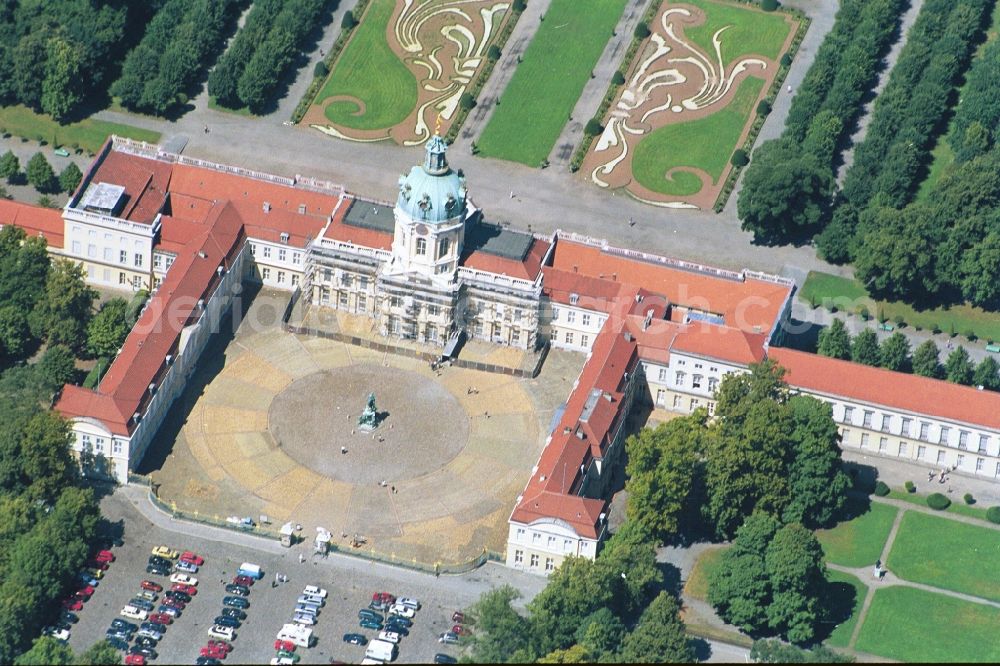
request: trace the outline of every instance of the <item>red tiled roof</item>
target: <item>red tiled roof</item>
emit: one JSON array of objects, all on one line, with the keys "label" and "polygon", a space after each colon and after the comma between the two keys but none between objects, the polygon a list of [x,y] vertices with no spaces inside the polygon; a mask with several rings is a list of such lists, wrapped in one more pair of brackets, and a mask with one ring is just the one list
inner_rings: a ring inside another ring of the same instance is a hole
[{"label": "red tiled roof", "polygon": [[842,397],[907,412],[1000,430],[1000,394],[939,380],[897,372],[784,348],[770,348],[769,357],[786,369],[785,380],[790,386],[825,395]]},{"label": "red tiled roof", "polygon": [[64,250],[64,225],[60,210],[39,207],[0,198],[0,227],[10,224],[22,228],[29,237],[43,237],[46,241],[48,247],[60,250]]},{"label": "red tiled roof", "polygon": [[599,248],[559,238],[550,264],[555,268],[590,276],[610,275],[613,281],[639,286],[667,298],[672,303],[723,315],[727,325],[753,332],[756,326],[764,333],[768,333],[779,316],[790,291],[790,286],[752,279],[734,280],[606,253]]},{"label": "red tiled roof", "polygon": [[344,220],[350,207],[349,202],[345,200],[334,213],[330,222],[321,235],[325,238],[346,242],[365,247],[390,251],[394,234],[369,228],[345,224]]},{"label": "red tiled roof", "polygon": [[465,267],[483,271],[531,281],[535,280],[541,269],[541,263],[550,246],[549,242],[535,238],[532,243],[524,259],[520,261],[506,258],[480,251],[474,251],[463,255],[459,264]]},{"label": "red tiled roof", "polygon": [[768,334],[747,333],[734,328],[706,323],[691,323],[681,327],[679,332],[674,338],[670,349],[699,356],[727,361],[743,365],[762,361],[765,355],[764,346]]},{"label": "red tiled roof", "polygon": [[600,514],[604,511],[605,501],[548,491],[543,491],[519,503],[512,513],[511,519],[524,524],[530,524],[536,520],[543,519],[557,518],[566,522],[582,537],[593,539],[598,537],[597,528],[600,522]]},{"label": "red tiled roof", "polygon": [[[542,268],[543,276],[543,294],[554,302],[566,305],[574,305],[581,308],[609,313],[617,307],[624,285],[611,280],[546,266]],[[632,296],[625,296],[630,305],[632,301]],[[576,303],[573,304],[570,297],[576,295]]]},{"label": "red tiled roof", "polygon": [[164,205],[171,178],[172,164],[116,151],[112,149],[97,167],[90,181],[91,184],[104,183],[125,187],[126,204],[118,216],[136,223],[151,224]]},{"label": "red tiled roof", "polygon": [[165,356],[176,353],[181,331],[198,316],[197,301],[207,298],[218,283],[216,272],[219,265],[229,270],[233,258],[239,252],[245,239],[242,222],[234,207],[225,202],[219,202],[213,209],[202,232],[187,244],[128,336],[120,352],[101,381],[96,392],[69,386],[65,388],[55,408],[65,416],[98,418],[113,434],[128,435],[134,428],[132,414],[142,413],[149,398],[148,386],[155,381],[165,367]]}]

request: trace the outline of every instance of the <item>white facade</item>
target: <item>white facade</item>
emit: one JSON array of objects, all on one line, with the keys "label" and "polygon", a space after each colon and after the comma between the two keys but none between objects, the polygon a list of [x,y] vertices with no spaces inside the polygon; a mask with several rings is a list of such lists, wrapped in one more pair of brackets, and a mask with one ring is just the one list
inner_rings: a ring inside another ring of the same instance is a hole
[{"label": "white facade", "polygon": [[548,317],[546,322],[550,342],[553,347],[571,351],[588,352],[608,317],[605,313],[576,306],[557,303],[550,303],[546,310]]},{"label": "white facade", "polygon": [[292,291],[297,287],[302,285],[306,267],[306,250],[281,243],[276,243],[252,238],[249,242],[250,249],[256,266],[256,277],[265,286],[288,291]]},{"label": "white facade", "polygon": [[105,288],[127,290],[150,289],[153,285],[153,248],[160,223],[158,215],[153,224],[141,224],[108,215],[72,208],[68,205],[64,210],[64,240],[63,255],[82,264],[88,283]]},{"label": "white facade", "polygon": [[604,536],[603,532],[595,539],[581,537],[574,528],[564,521],[556,518],[543,518],[526,525],[512,522],[509,525],[506,566],[536,574],[547,575],[556,569],[566,557],[579,556],[592,560],[596,558],[599,543]]}]

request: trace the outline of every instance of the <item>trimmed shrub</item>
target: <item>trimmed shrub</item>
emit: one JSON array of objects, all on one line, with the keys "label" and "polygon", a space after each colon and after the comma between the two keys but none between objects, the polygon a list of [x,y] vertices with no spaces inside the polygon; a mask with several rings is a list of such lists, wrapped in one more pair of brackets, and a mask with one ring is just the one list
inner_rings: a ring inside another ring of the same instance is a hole
[{"label": "trimmed shrub", "polygon": [[905,487],[906,491],[910,493],[914,493],[916,490],[915,484],[913,482],[909,480],[905,482]]},{"label": "trimmed shrub", "polygon": [[617,85],[621,85],[625,83],[625,76],[620,70],[616,70],[612,78],[612,84]]},{"label": "trimmed shrub", "polygon": [[936,335],[941,333],[941,328],[936,324],[935,323],[932,327],[932,333]]},{"label": "trimmed shrub", "polygon": [[998,524],[1000,524],[1000,506],[994,506],[987,509],[986,514],[987,519],[991,522]]},{"label": "trimmed shrub", "polygon": [[494,44],[489,47],[487,53],[488,59],[492,61],[496,61],[500,58],[502,53],[499,47]]},{"label": "trimmed shrub", "polygon": [[761,99],[757,106],[756,111],[758,116],[767,116],[772,110],[772,106],[770,102],[766,99]]},{"label": "trimmed shrub", "polygon": [[584,133],[589,136],[596,136],[603,132],[604,128],[600,122],[597,118],[591,118],[586,124],[584,129]]},{"label": "trimmed shrub", "polygon": [[644,39],[650,36],[651,33],[647,23],[644,21],[640,21],[636,26],[634,32],[634,36],[639,39]]},{"label": "trimmed shrub", "polygon": [[792,55],[790,53],[786,53],[781,56],[780,61],[780,65],[785,67],[789,67],[792,63],[793,59]]},{"label": "trimmed shrub", "polygon": [[970,493],[965,493],[963,497],[964,502],[968,505],[972,505],[975,503],[975,499],[973,495]]},{"label": "trimmed shrub", "polygon": [[317,62],[314,68],[314,77],[316,78],[325,79],[329,73],[329,69],[325,62],[321,60]]},{"label": "trimmed shrub", "polygon": [[933,493],[927,497],[926,502],[929,507],[939,511],[947,509],[951,503],[950,499],[940,493]]},{"label": "trimmed shrub", "polygon": [[526,9],[527,5],[526,0],[514,0],[513,5],[513,9],[518,12],[522,12]]},{"label": "trimmed shrub", "polygon": [[761,0],[761,7],[763,11],[770,12],[775,11],[778,7],[778,0]]},{"label": "trimmed shrub", "polygon": [[354,28],[358,23],[358,21],[351,10],[347,10],[342,19],[341,25],[342,29],[346,30],[350,30]]},{"label": "trimmed shrub", "polygon": [[962,335],[967,338],[969,342],[975,342],[978,338],[974,331],[968,328]]},{"label": "trimmed shrub", "polygon": [[470,93],[466,92],[461,95],[459,105],[464,109],[469,110],[473,109],[476,105],[476,100]]},{"label": "trimmed shrub", "polygon": [[739,168],[745,166],[749,163],[749,158],[745,150],[741,149],[737,149],[733,154],[730,161],[732,165]]},{"label": "trimmed shrub", "polygon": [[881,497],[884,497],[888,495],[890,491],[890,487],[882,481],[878,481],[875,486],[874,490],[874,494]]}]

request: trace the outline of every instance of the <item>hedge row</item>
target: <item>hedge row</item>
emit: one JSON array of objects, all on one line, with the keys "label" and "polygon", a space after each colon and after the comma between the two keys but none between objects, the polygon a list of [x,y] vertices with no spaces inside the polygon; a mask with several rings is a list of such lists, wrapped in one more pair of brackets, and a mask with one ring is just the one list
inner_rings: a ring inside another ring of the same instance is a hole
[{"label": "hedge row", "polygon": [[[245,106],[253,112],[259,112],[274,96],[284,76],[299,54],[302,44],[323,16],[327,0],[284,0],[280,2],[266,2],[257,25],[238,50],[225,60],[223,73],[214,78],[217,101],[221,104],[232,107]],[[227,77],[226,82],[222,83],[223,77]]]},{"label": "hedge row", "polygon": [[277,18],[284,6],[286,0],[256,0],[244,24],[226,51],[219,59],[208,80],[208,91],[220,105],[234,108],[242,105],[237,92],[237,85],[246,68],[247,64],[259,46],[264,40],[271,26]]},{"label": "hedge row", "polygon": [[185,92],[193,85],[214,52],[221,46],[224,30],[229,20],[233,19],[240,6],[239,0],[168,0],[151,21],[142,40],[124,59],[120,78],[110,87],[111,94],[119,98],[122,105],[129,109],[163,115],[177,105],[187,103]]},{"label": "hedge row", "polygon": [[301,120],[324,84],[335,61],[349,40],[354,29],[370,3],[370,0],[358,0],[351,12],[355,20],[353,21],[348,20],[342,23],[342,28],[338,37],[322,62],[327,73],[319,76],[314,71],[314,78],[300,101],[293,112],[291,120],[295,124]]},{"label": "hedge row", "polygon": [[821,254],[830,261],[845,261],[854,255],[853,239],[859,215],[875,200],[879,205],[900,208],[910,200],[930,158],[935,139],[946,126],[941,121],[953,100],[952,92],[960,74],[965,70],[974,51],[976,38],[992,5],[989,0],[966,0],[958,4],[951,0],[926,0],[913,26],[885,88],[876,101],[865,138],[856,148],[853,163],[847,173],[834,217],[817,241]]},{"label": "hedge row", "polygon": [[997,97],[997,92],[1000,88],[1000,39],[993,39],[973,61],[966,78],[966,83],[962,90],[962,96],[956,108],[949,141],[958,162],[964,162],[992,148],[1000,138],[1000,101]]}]

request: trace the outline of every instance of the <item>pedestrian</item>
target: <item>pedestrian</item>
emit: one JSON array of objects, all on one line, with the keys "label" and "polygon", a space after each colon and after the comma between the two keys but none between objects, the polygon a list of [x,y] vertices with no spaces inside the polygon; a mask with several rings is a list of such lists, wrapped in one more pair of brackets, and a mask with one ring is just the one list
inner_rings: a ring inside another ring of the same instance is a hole
[{"label": "pedestrian", "polygon": [[347,452],[347,448],[344,446],[342,446],[341,449],[342,454],[346,454]]},{"label": "pedestrian", "polygon": [[396,492],[396,488],[393,484],[391,487],[391,492],[394,494]]},{"label": "pedestrian", "polygon": [[787,92],[791,93],[792,92],[792,88],[790,84],[787,87]]}]

